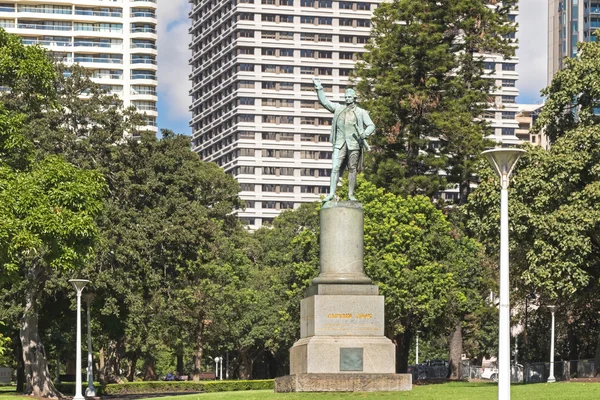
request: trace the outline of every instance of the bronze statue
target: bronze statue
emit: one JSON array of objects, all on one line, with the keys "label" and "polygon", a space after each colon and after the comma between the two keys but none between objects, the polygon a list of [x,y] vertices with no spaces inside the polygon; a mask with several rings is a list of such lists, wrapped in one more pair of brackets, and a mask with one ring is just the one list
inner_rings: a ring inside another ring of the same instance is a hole
[{"label": "bronze statue", "polygon": [[362,167],[363,150],[369,150],[369,146],[365,139],[375,131],[375,127],[367,111],[357,106],[356,101],[356,92],[352,89],[346,89],[345,94],[345,104],[331,103],[325,95],[319,78],[312,78],[321,105],[334,114],[330,137],[330,141],[333,145],[332,168],[330,183],[330,193],[322,202],[328,202],[334,198],[340,173],[342,173],[346,165],[349,172],[348,181],[348,198],[352,201],[356,201],[354,194],[357,173]]}]

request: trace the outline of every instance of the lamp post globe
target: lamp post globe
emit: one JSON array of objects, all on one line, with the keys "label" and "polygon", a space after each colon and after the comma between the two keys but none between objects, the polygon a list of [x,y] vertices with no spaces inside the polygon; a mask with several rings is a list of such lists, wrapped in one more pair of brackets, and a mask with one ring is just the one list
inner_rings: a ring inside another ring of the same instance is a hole
[{"label": "lamp post globe", "polygon": [[510,400],[510,317],[509,294],[509,245],[508,224],[509,220],[508,215],[508,196],[509,178],[518,160],[525,150],[513,148],[495,148],[497,149],[485,150],[482,154],[488,161],[500,179],[501,189],[500,259],[499,334],[498,367],[498,400]]},{"label": "lamp post globe", "polygon": [[82,292],[86,284],[89,283],[89,280],[81,279],[72,279],[68,281],[73,284],[77,294],[77,321],[76,344],[76,378],[75,395],[72,400],[83,400],[84,398],[82,394],[81,363],[81,298]]}]

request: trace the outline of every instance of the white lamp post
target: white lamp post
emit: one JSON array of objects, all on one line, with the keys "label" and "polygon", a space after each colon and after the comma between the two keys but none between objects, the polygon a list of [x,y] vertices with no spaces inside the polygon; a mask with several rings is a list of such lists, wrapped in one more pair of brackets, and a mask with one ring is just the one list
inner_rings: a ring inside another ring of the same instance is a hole
[{"label": "white lamp post", "polygon": [[498,400],[510,400],[510,318],[509,295],[509,235],[508,229],[509,225],[508,210],[508,196],[509,178],[519,158],[525,151],[521,149],[505,148],[498,148],[485,151],[482,153],[487,159],[500,178],[501,188],[501,212],[500,247],[500,269],[499,340],[498,363]]},{"label": "white lamp post", "polygon": [[[222,366],[223,358],[221,357],[216,357],[214,358],[215,364],[215,375],[221,380],[223,380],[222,373]],[[219,367],[220,365],[220,369],[219,371]]]},{"label": "white lamp post", "polygon": [[76,346],[76,380],[75,395],[73,400],[83,400],[84,398],[82,394],[81,367],[81,297],[83,289],[90,280],[78,279],[69,280],[73,285],[77,293],[77,323]]},{"label": "white lamp post", "polygon": [[418,365],[419,363],[419,334],[422,331],[418,330],[416,332],[416,355],[415,364]]},{"label": "white lamp post", "polygon": [[551,338],[550,361],[550,367],[549,376],[547,382],[550,383],[556,382],[554,374],[554,356],[555,326],[555,312],[556,306],[548,306],[548,308],[551,312],[552,317],[551,324]]},{"label": "white lamp post", "polygon": [[91,293],[87,293],[83,295],[83,296],[87,306],[87,337],[88,357],[87,376],[88,386],[85,392],[85,396],[94,397],[96,396],[96,392],[95,388],[93,384],[93,361],[92,352],[91,329],[90,305],[95,295]]}]

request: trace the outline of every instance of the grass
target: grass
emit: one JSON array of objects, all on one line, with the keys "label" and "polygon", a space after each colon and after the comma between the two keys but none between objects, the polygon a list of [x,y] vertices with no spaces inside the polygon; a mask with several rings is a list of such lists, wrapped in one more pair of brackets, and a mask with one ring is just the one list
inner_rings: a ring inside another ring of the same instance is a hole
[{"label": "grass", "polygon": [[[283,394],[265,390],[261,391],[227,392],[174,396],[158,398],[153,400],[230,400],[309,399],[337,400],[348,399],[402,399],[435,400],[447,399],[454,400],[497,400],[497,388],[496,384],[482,383],[453,382],[451,383],[413,386],[413,390],[409,392],[348,393],[301,393]],[[600,399],[600,383],[583,383],[563,382],[565,383],[545,384],[513,385],[511,389],[511,400],[522,400],[595,400]]]}]

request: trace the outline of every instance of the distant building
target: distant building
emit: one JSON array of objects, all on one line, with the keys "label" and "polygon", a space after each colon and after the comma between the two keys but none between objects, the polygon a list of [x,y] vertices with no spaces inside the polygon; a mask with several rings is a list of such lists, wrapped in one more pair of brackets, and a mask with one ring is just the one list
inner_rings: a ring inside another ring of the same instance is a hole
[{"label": "distant building", "polygon": [[544,131],[536,133],[531,132],[531,129],[535,123],[543,105],[535,104],[518,104],[518,111],[516,117],[519,127],[516,131],[516,136],[523,142],[528,142],[534,145],[540,146],[546,149],[549,149],[550,144]]},{"label": "distant building", "polygon": [[548,0],[548,84],[550,84],[552,79],[556,72],[563,68],[565,59],[577,56],[577,43],[581,42],[596,41],[598,39],[592,34],[595,30],[600,29],[600,0]]},{"label": "distant building", "polygon": [[0,2],[0,26],[8,32],[21,36],[25,45],[38,44],[49,50],[51,55],[57,60],[66,64],[78,63],[92,72],[92,79],[123,99],[125,106],[135,106],[139,111],[147,114],[145,129],[156,131],[157,104],[157,65],[156,0],[12,0],[8,0]]}]

